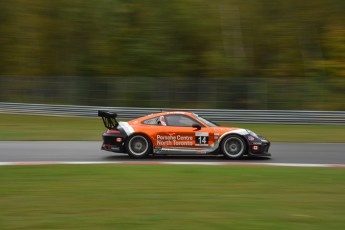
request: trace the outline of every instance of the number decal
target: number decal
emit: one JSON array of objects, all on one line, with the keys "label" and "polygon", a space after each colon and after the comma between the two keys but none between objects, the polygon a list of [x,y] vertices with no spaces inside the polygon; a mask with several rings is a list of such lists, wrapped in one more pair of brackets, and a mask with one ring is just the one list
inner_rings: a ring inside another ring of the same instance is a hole
[{"label": "number decal", "polygon": [[205,132],[196,132],[195,137],[196,137],[195,141],[195,145],[198,146],[208,146],[209,138],[209,133]]}]

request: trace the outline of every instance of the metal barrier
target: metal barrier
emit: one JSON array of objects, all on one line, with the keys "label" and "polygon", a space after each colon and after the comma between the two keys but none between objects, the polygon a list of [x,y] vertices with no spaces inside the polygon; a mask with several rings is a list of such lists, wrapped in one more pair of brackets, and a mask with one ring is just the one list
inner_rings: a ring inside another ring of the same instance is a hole
[{"label": "metal barrier", "polygon": [[[163,111],[170,111],[174,110],[189,111],[196,113],[206,118],[216,122],[258,123],[294,124],[324,124],[345,125],[345,111],[305,111],[283,110],[232,110],[210,109],[180,109],[164,108]],[[0,113],[15,114],[37,115],[52,116],[65,116],[88,117],[97,117],[97,110],[110,110],[117,113],[119,119],[131,119],[158,112],[163,110],[159,108],[148,108],[126,107],[105,107],[83,106],[39,104],[10,103],[0,102]]]}]

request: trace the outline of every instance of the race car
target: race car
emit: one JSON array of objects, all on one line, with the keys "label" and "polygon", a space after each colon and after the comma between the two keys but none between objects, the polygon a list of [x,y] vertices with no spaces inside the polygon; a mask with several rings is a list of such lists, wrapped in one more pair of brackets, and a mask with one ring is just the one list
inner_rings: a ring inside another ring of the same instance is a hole
[{"label": "race car", "polygon": [[272,155],[269,152],[270,142],[265,138],[249,130],[240,128],[220,126],[194,113],[182,111],[172,111],[157,113],[131,120],[127,122],[118,122],[116,113],[109,111],[98,110],[98,116],[102,118],[104,124],[107,129],[102,135],[103,139],[102,150],[120,153],[126,153],[133,158],[144,158],[152,154],[200,154],[222,154],[229,159],[238,159],[244,156],[257,156],[268,157]]}]

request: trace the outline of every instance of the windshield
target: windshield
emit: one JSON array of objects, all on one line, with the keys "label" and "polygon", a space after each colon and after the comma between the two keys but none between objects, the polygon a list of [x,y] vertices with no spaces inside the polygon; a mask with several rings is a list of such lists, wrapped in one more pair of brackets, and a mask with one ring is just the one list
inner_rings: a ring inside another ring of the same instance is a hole
[{"label": "windshield", "polygon": [[194,113],[192,114],[198,119],[204,123],[208,126],[210,127],[214,127],[218,126],[217,124],[206,119]]}]

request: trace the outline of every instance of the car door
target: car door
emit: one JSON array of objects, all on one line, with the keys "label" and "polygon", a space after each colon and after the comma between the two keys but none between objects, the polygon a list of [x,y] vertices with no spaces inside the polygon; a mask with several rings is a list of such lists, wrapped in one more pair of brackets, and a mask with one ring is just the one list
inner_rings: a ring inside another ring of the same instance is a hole
[{"label": "car door", "polygon": [[202,128],[204,125],[192,118],[186,115],[180,114],[172,114],[164,116],[165,123],[166,121],[166,126],[159,129],[159,131],[157,134],[157,145],[163,147],[187,148],[191,148],[208,146],[209,140],[208,132],[204,132],[193,126],[197,125]]},{"label": "car door", "polygon": [[165,120],[165,116],[158,116],[149,119],[142,122],[143,125],[139,131],[143,132],[151,138],[152,143],[154,147],[173,147],[177,138],[175,134],[176,134],[176,130],[172,127],[167,126]]}]

